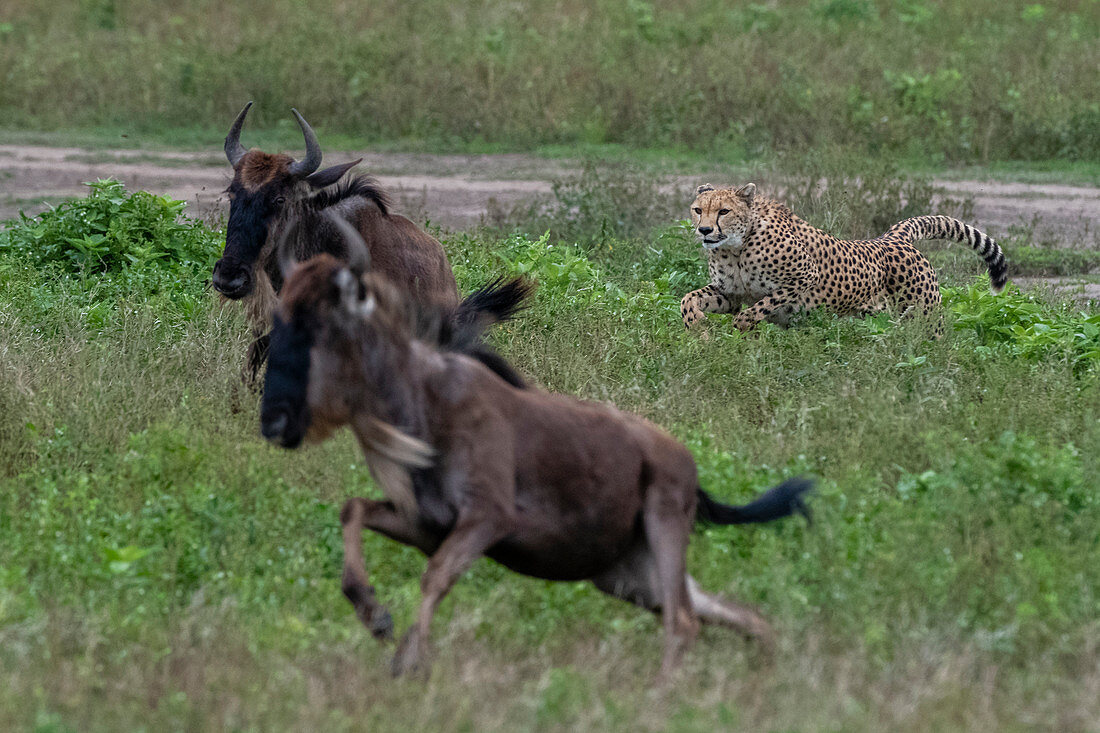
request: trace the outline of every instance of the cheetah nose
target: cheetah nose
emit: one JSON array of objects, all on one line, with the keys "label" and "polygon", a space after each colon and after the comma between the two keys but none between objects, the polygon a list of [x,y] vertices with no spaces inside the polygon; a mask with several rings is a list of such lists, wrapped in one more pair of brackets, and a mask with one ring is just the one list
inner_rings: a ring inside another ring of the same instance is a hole
[{"label": "cheetah nose", "polygon": [[698,232],[703,235],[709,234],[713,231],[713,227],[707,226],[698,227]]}]

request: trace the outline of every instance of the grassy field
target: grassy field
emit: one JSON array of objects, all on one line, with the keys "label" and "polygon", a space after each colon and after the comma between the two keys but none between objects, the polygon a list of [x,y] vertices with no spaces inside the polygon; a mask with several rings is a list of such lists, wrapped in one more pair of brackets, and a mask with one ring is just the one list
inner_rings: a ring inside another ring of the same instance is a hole
[{"label": "grassy field", "polygon": [[731,4],[717,0],[540,2],[506,5],[489,2],[358,3],[281,0],[227,4],[205,0],[170,6],[145,0],[7,0],[0,14],[0,117],[7,128],[48,130],[107,126],[135,135],[168,130],[222,130],[247,99],[257,100],[252,125],[294,127],[286,108],[296,106],[330,134],[344,133],[357,140],[449,149],[514,149],[548,145],[621,144],[631,147],[679,147],[723,162],[750,159],[778,148],[809,151],[826,142],[877,155],[900,155],[934,164],[1003,160],[1100,160],[1100,5],[1072,0],[1025,4],[980,0],[964,3],[927,0],[827,0]]},{"label": "grassy field", "polygon": [[[750,338],[732,332],[729,317],[711,317],[709,343],[683,331],[676,308],[681,294],[705,282],[697,246],[677,227],[633,232],[581,209],[568,219],[570,190],[558,192],[566,234],[538,237],[545,211],[514,215],[513,229],[447,234],[443,240],[465,290],[504,272],[525,272],[540,283],[531,310],[494,334],[501,351],[542,386],[634,410],[673,431],[697,456],[704,487],[725,500],[740,501],[784,477],[808,472],[820,478],[812,527],[798,520],[745,529],[700,529],[693,538],[688,565],[705,586],[758,605],[779,630],[780,646],[771,659],[720,629],[707,629],[667,693],[648,691],[660,657],[657,619],[581,585],[521,579],[483,559],[445,602],[434,626],[435,664],[429,678],[392,681],[385,670],[392,650],[365,635],[339,590],[339,505],[349,494],[376,495],[350,436],[290,454],[259,439],[255,398],[240,393],[236,377],[247,334],[238,307],[221,305],[203,282],[219,249],[219,234],[179,220],[173,203],[104,185],[94,198],[0,233],[0,678],[0,729],[49,731],[217,729],[416,730],[1097,730],[1100,715],[1100,313],[1012,289],[994,299],[973,253],[957,248],[932,251],[944,280],[948,336],[929,343],[919,323],[808,314],[794,330],[764,329]],[[402,630],[414,614],[423,559],[415,552],[371,535],[364,540],[373,580]],[[897,181],[884,174],[848,200],[806,199],[799,207],[850,232],[898,212]]]}]

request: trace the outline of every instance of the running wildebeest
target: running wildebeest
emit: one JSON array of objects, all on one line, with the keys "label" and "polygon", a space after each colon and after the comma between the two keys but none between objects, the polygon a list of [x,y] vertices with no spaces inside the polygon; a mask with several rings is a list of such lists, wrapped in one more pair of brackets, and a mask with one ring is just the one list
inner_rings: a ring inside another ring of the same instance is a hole
[{"label": "running wildebeest", "polygon": [[275,260],[274,247],[292,220],[300,223],[293,244],[296,255],[303,259],[323,251],[346,259],[346,246],[331,219],[335,216],[352,223],[366,243],[372,258],[372,267],[419,301],[447,307],[460,303],[457,288],[447,256],[440,243],[405,217],[391,212],[389,199],[376,180],[366,175],[335,185],[359,160],[318,170],[323,155],[315,133],[296,109],[292,111],[305,137],[306,157],[298,162],[286,154],[269,154],[256,149],[246,150],[240,142],[241,129],[252,102],[248,103],[236,118],[225,140],[225,153],[235,172],[228,190],[230,205],[225,251],[214,267],[212,281],[214,288],[228,299],[243,300],[254,339],[248,350],[242,372],[246,383],[255,384],[266,355],[272,311],[283,281]]},{"label": "running wildebeest", "polygon": [[[345,558],[342,587],[362,623],[376,636],[389,636],[393,621],[370,587],[361,544],[364,527],[417,548],[429,556],[417,620],[402,640],[392,664],[397,675],[421,663],[435,608],[459,577],[483,554],[521,574],[556,580],[590,579],[599,590],[662,614],[665,633],[661,678],[667,676],[697,633],[700,620],[728,625],[769,645],[774,632],[754,609],[703,591],[685,569],[685,551],[694,522],[722,524],[764,522],[805,510],[801,497],[812,485],[807,479],[788,480],[743,507],[720,504],[701,489],[692,453],[670,435],[643,419],[608,406],[532,389],[517,389],[451,344],[476,340],[476,333],[441,338],[423,315],[428,307],[412,303],[380,275],[321,254],[298,266],[283,256],[289,272],[276,314],[261,411],[261,430],[266,439],[288,448],[324,439],[340,426],[350,425],[387,500],[348,499],[341,512]],[[363,242],[353,246],[366,257]]]}]

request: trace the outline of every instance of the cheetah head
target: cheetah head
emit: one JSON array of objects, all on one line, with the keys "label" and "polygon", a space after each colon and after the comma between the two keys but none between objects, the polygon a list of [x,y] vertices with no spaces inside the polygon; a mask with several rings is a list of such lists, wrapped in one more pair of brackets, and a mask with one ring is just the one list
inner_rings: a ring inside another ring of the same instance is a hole
[{"label": "cheetah head", "polygon": [[749,183],[739,188],[716,189],[709,184],[700,185],[696,191],[697,196],[691,207],[693,227],[699,236],[704,249],[712,250],[721,247],[739,247],[747,234],[753,217],[752,205],[756,189],[755,184]]}]

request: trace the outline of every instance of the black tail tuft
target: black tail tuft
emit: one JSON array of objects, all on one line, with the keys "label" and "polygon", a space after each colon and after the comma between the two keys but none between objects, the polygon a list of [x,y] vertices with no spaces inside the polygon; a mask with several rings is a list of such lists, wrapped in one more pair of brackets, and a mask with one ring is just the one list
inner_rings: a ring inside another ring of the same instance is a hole
[{"label": "black tail tuft", "polygon": [[525,302],[534,290],[533,284],[521,277],[506,280],[501,277],[494,280],[467,296],[440,325],[438,335],[440,346],[449,350],[461,352],[477,359],[503,379],[517,388],[526,388],[526,382],[511,366],[506,360],[497,354],[483,340],[485,331],[494,324],[510,319],[526,306]]},{"label": "black tail tuft", "polygon": [[514,278],[506,281],[502,278],[497,278],[464,298],[453,312],[449,325],[448,341],[450,346],[458,350],[469,351],[481,343],[484,332],[492,325],[510,319],[524,307],[524,302],[533,290],[533,286],[522,278]]},{"label": "black tail tuft", "polygon": [[804,477],[789,479],[767,491],[749,504],[738,506],[726,505],[715,500],[700,488],[697,490],[698,502],[696,521],[713,524],[723,525],[767,522],[797,513],[803,515],[809,523],[812,516],[804,501],[803,495],[814,487],[814,480]]},{"label": "black tail tuft", "polygon": [[483,327],[510,319],[525,306],[525,302],[534,290],[533,284],[520,276],[507,280],[499,277],[471,293],[461,302],[456,313],[456,321],[460,324],[465,320],[485,321]]},{"label": "black tail tuft", "polygon": [[987,260],[991,284],[991,288],[994,293],[1000,293],[1005,287],[1007,280],[1007,263],[1002,250],[999,247],[991,260]]}]

